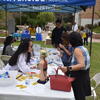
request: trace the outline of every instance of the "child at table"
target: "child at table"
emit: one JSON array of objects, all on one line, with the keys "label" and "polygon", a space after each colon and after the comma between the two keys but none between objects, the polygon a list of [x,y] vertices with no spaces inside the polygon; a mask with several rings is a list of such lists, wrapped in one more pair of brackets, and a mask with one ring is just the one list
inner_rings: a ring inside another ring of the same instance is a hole
[{"label": "child at table", "polygon": [[4,70],[15,70],[19,71],[23,73],[31,72],[32,66],[31,68],[30,60],[32,55],[31,55],[33,50],[32,46],[33,48],[33,45],[32,40],[28,39],[24,39],[23,42],[22,40],[17,50],[16,51],[10,59],[7,65],[5,66]]},{"label": "child at table", "polygon": [[47,62],[45,58],[46,58],[47,54],[45,50],[41,50],[40,53],[40,59],[41,59],[39,64],[40,72],[40,79],[36,82],[43,84],[45,84],[48,79],[47,74]]}]

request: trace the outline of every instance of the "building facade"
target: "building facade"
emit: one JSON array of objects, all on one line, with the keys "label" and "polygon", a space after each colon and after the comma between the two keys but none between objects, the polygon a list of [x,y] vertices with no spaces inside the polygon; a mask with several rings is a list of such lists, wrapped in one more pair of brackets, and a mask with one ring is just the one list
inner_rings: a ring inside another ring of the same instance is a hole
[{"label": "building facade", "polygon": [[[76,23],[80,25],[85,26],[87,24],[91,24],[92,22],[92,13],[93,7],[86,9],[85,13],[84,11],[83,11],[79,13],[76,13],[75,18]],[[100,0],[96,0],[95,10],[94,15],[94,24],[98,24],[100,21]]]}]

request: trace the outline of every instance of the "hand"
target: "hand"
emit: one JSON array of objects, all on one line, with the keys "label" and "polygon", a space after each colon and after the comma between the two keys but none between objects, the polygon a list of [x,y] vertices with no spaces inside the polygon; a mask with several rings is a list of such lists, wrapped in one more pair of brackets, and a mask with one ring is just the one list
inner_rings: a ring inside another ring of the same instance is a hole
[{"label": "hand", "polygon": [[63,73],[67,72],[67,67],[59,67],[57,68],[62,70],[62,72],[65,72]]},{"label": "hand", "polygon": [[29,68],[33,69],[36,69],[38,67],[35,66],[33,66]]},{"label": "hand", "polygon": [[57,50],[61,53],[65,52],[62,50],[60,50],[62,49],[58,47]]},{"label": "hand", "polygon": [[61,51],[59,47],[56,48],[58,49],[56,50]]},{"label": "hand", "polygon": [[65,48],[64,45],[60,44],[59,43],[59,47],[63,49]]}]

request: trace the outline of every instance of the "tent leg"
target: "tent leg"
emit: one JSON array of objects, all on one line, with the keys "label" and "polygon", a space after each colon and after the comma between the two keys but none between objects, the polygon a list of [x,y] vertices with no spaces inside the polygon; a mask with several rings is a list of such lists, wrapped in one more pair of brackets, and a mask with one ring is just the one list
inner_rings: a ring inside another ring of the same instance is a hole
[{"label": "tent leg", "polygon": [[7,23],[8,22],[7,19],[7,6],[6,4],[5,11],[5,19],[6,31],[6,38],[8,35],[8,31],[7,33],[8,28]]},{"label": "tent leg", "polygon": [[74,12],[74,17],[73,21],[75,22],[75,16],[76,12]]},{"label": "tent leg", "polygon": [[20,10],[20,24],[21,26],[22,18],[22,12]]},{"label": "tent leg", "polygon": [[93,6],[92,13],[92,23],[91,34],[92,32],[90,39],[90,53],[89,51],[91,57],[92,49],[92,41],[93,29],[94,17],[95,6]]},{"label": "tent leg", "polygon": [[81,27],[81,13],[79,13],[79,24]]}]

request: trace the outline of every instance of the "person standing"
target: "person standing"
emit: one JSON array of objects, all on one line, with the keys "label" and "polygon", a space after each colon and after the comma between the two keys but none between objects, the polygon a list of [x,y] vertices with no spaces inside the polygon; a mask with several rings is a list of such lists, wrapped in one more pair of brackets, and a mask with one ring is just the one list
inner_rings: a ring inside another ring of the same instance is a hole
[{"label": "person standing", "polygon": [[75,21],[72,26],[72,31],[77,32],[78,30],[78,26]]},{"label": "person standing", "polygon": [[84,31],[86,34],[86,36],[84,44],[85,46],[85,44],[88,45],[88,39],[90,30],[89,30],[87,26],[85,26]]},{"label": "person standing", "polygon": [[42,41],[42,35],[41,32],[42,34],[42,30],[40,26],[38,25],[37,24],[36,31],[36,41]]},{"label": "person standing", "polygon": [[76,32],[73,32],[69,34],[69,41],[72,46],[74,49],[73,55],[71,63],[72,64],[68,67],[59,67],[64,73],[66,72],[70,72],[70,76],[73,77],[75,77],[75,79],[72,83],[72,87],[74,92],[75,100],[85,100],[87,99],[84,97],[89,96],[91,95],[90,76],[89,77],[90,64],[90,57],[87,49],[83,46],[83,42],[82,39],[81,34]]},{"label": "person standing", "polygon": [[58,47],[60,43],[62,43],[61,37],[63,32],[65,32],[66,31],[62,25],[62,21],[59,19],[57,19],[56,22],[56,27],[53,29],[51,39],[52,44],[54,47]]}]

